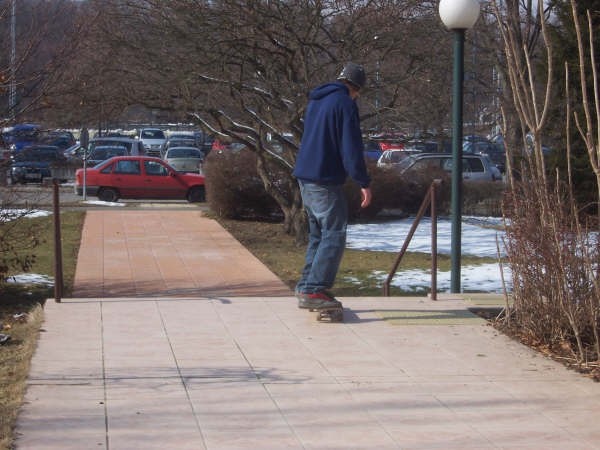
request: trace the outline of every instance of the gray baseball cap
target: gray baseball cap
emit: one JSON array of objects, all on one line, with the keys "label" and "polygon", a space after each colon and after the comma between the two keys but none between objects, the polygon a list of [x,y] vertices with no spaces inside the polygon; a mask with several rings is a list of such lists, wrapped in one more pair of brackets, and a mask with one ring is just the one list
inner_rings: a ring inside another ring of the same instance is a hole
[{"label": "gray baseball cap", "polygon": [[366,77],[364,69],[361,65],[351,62],[347,62],[340,73],[337,78],[339,80],[346,80],[358,89],[362,89],[366,83]]}]

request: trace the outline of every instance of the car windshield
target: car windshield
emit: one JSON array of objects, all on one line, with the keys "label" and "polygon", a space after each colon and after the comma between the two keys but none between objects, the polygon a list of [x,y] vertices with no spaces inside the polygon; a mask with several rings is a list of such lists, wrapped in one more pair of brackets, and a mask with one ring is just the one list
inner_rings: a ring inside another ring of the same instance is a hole
[{"label": "car windshield", "polygon": [[96,147],[105,146],[119,146],[127,148],[128,152],[130,152],[132,147],[132,142],[107,139],[102,139],[98,140],[95,140],[89,144],[91,153]]},{"label": "car windshield", "polygon": [[196,143],[193,139],[189,139],[179,138],[177,139],[170,139],[168,142],[169,147],[182,146],[192,146]]},{"label": "car windshield", "polygon": [[165,136],[162,130],[143,130],[141,134],[141,138],[150,139],[165,139]]},{"label": "car windshield", "polygon": [[389,154],[389,162],[395,164],[397,164],[408,156],[409,156],[409,153],[402,151],[391,151]]},{"label": "car windshield", "polygon": [[105,160],[115,156],[127,156],[127,151],[125,147],[96,147],[91,153],[89,157],[90,160]]},{"label": "car windshield", "polygon": [[202,154],[199,150],[190,148],[171,148],[167,154],[167,158],[202,158]]},{"label": "car windshield", "polygon": [[56,161],[59,157],[59,153],[54,149],[26,149],[17,154],[16,159],[19,161]]}]

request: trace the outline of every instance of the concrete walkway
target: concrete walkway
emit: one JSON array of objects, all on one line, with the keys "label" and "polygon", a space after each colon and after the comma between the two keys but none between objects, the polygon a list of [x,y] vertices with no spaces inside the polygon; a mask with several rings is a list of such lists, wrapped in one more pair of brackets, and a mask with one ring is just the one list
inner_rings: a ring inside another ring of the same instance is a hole
[{"label": "concrete walkway", "polygon": [[423,298],[342,298],[345,308],[345,324],[317,323],[313,313],[298,309],[290,291],[266,268],[212,220],[203,218],[198,210],[109,210],[87,214],[76,274],[76,298],[46,303],[44,329],[32,363],[27,394],[17,425],[17,449],[219,449],[600,449],[600,385],[506,338],[468,311],[469,300],[447,296],[436,302]]}]

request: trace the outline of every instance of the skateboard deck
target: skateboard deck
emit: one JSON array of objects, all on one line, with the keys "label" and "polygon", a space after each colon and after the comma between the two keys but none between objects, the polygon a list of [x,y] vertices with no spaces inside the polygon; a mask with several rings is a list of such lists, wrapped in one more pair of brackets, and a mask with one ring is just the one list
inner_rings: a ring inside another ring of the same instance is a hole
[{"label": "skateboard deck", "polygon": [[336,322],[343,322],[343,307],[337,307],[335,308],[312,309],[310,310],[317,313],[316,317],[317,321]]}]

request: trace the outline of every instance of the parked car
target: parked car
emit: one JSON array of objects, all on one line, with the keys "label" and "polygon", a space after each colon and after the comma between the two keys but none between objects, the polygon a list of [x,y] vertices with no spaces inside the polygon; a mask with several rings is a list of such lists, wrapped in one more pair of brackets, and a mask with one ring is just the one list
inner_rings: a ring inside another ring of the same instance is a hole
[{"label": "parked car", "polygon": [[148,156],[160,156],[166,142],[166,137],[164,131],[158,128],[141,128],[139,135],[139,140],[144,144],[145,151]]},{"label": "parked car", "polygon": [[[214,137],[199,130],[193,131],[175,131],[168,134],[165,147],[181,146],[190,146],[199,148],[203,152],[205,156],[211,151]],[[186,142],[186,143],[181,142],[181,145],[174,144],[173,141],[187,141],[192,139],[193,143]],[[164,156],[164,149],[163,154]]]},{"label": "parked car", "polygon": [[36,143],[38,141],[41,130],[41,126],[37,124],[22,123],[24,124],[17,124],[11,127],[4,128],[2,131],[3,139],[6,144],[12,152],[17,152]]},{"label": "parked car", "polygon": [[212,152],[221,153],[230,151],[234,153],[238,152],[246,148],[245,144],[237,142],[226,143],[217,139],[215,139],[212,144],[211,149]]},{"label": "parked car", "polygon": [[201,146],[200,147],[207,156],[210,151],[211,151],[212,147],[212,145],[215,139],[214,136],[208,135],[204,133],[200,133],[199,135],[202,142]]},{"label": "parked car", "polygon": [[39,142],[43,144],[48,145],[56,146],[62,149],[63,151],[75,145],[76,144],[76,140],[74,136],[71,132],[62,130],[54,130],[50,131],[40,132]]},{"label": "parked car", "polygon": [[79,144],[76,144],[72,146],[63,151],[64,156],[69,160],[78,161],[83,162],[83,158],[85,157],[86,149]]},{"label": "parked car", "polygon": [[205,200],[204,176],[192,173],[180,173],[161,159],[147,156],[122,156],[112,158],[91,168],[77,170],[75,176],[75,192],[79,195],[83,195],[83,185],[85,172],[86,194],[97,196],[101,201],[114,202],[122,198],[177,199],[185,199],[191,202],[200,202]]},{"label": "parked car", "polygon": [[410,155],[422,152],[415,150],[385,150],[377,161],[377,167],[387,168],[392,167],[400,163],[404,159]]},{"label": "parked car", "polygon": [[373,140],[368,140],[364,142],[364,156],[365,160],[369,160],[376,161],[380,158],[384,151],[381,149],[380,142]]},{"label": "parked car", "polygon": [[[453,158],[452,154],[444,153],[418,153],[406,157],[397,164],[393,166],[400,174],[405,174],[411,171],[422,171],[426,172],[431,171],[442,170],[451,173],[453,164]],[[463,155],[462,162],[462,174],[464,180],[473,181],[493,181],[502,180],[502,175],[498,169],[491,161],[487,155],[476,154],[472,155]]]},{"label": "parked car", "polygon": [[127,156],[128,154],[127,148],[123,146],[111,145],[104,145],[100,146],[95,146],[93,150],[88,153],[87,160],[86,162],[89,167],[93,167],[98,164],[111,158],[117,156]]},{"label": "parked car", "polygon": [[129,138],[123,137],[98,137],[90,140],[89,144],[88,153],[92,152],[98,146],[122,146],[127,148],[128,155],[135,156],[140,156],[145,154],[145,150],[144,146],[142,142],[136,139]]},{"label": "parked car", "polygon": [[192,136],[182,137],[179,135],[175,136],[172,136],[168,138],[163,149],[160,156],[164,159],[166,151],[170,148],[177,147],[191,147],[198,148],[196,139]]},{"label": "parked car", "polygon": [[493,163],[497,166],[501,173],[505,173],[506,156],[504,146],[500,144],[492,142],[493,141],[483,138],[476,139],[472,138],[463,141],[463,154],[484,154],[488,156]]},{"label": "parked car", "polygon": [[440,149],[440,144],[436,141],[418,140],[414,139],[406,142],[404,148],[405,150],[409,150],[414,152],[433,153],[445,150],[444,148]]},{"label": "parked car", "polygon": [[176,147],[168,148],[165,153],[163,159],[166,162],[172,167],[179,172],[192,172],[202,174],[202,166],[204,159],[204,153],[199,148],[193,147]]},{"label": "parked car", "polygon": [[178,131],[176,132],[172,132],[167,136],[167,140],[166,145],[171,141],[176,140],[192,140],[195,144],[192,146],[198,147],[202,143],[199,135],[194,132],[184,132]]},{"label": "parked car", "polygon": [[214,139],[211,145],[211,151],[214,152],[221,152],[227,149],[227,145],[222,141],[218,139]]},{"label": "parked car", "polygon": [[404,141],[400,140],[383,140],[378,142],[382,151],[391,150],[400,150],[404,149],[405,146]]},{"label": "parked car", "polygon": [[52,177],[52,165],[65,165],[67,160],[62,150],[55,146],[34,145],[26,148],[13,154],[10,170],[10,179],[12,184],[32,182],[36,182],[41,183],[44,178]]}]

